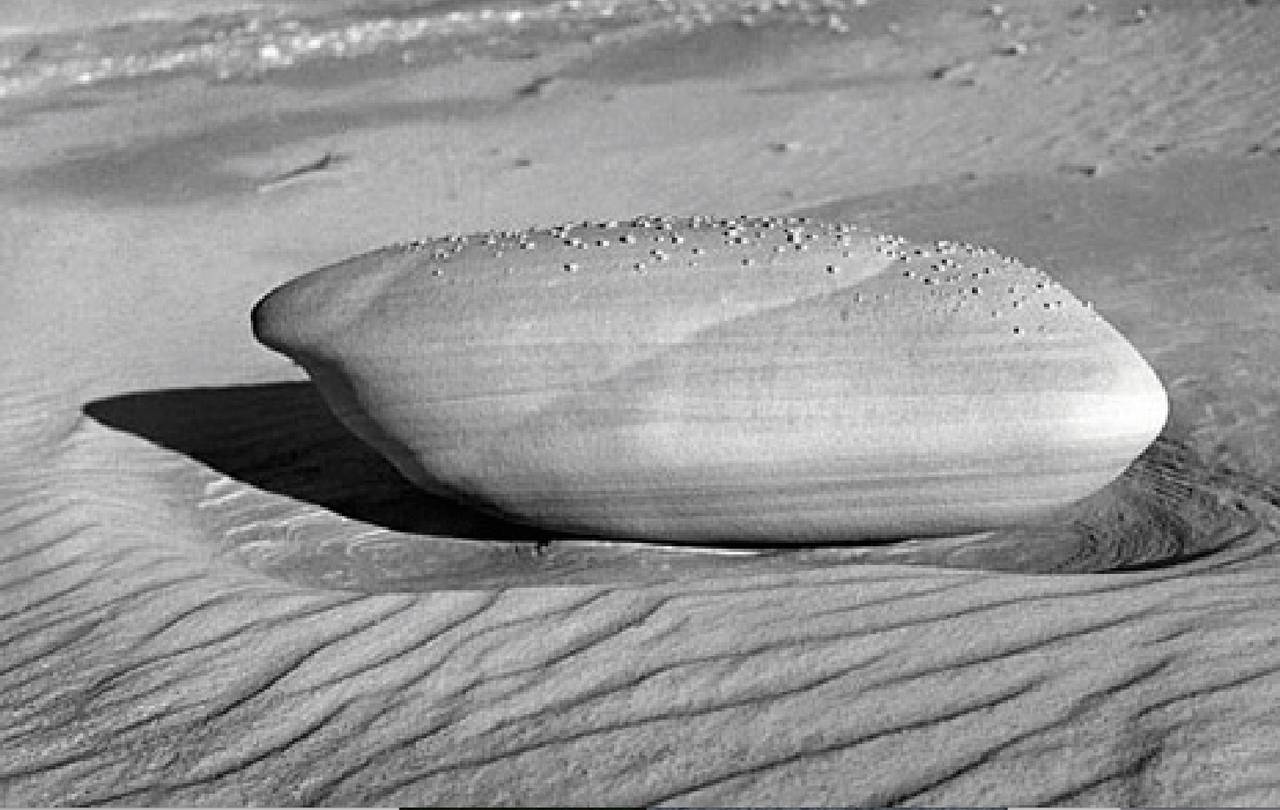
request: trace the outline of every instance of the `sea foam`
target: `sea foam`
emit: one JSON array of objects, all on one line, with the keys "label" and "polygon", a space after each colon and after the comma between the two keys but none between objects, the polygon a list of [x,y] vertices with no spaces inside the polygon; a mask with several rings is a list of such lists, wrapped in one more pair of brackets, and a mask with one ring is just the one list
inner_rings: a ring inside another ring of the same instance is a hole
[{"label": "sea foam", "polygon": [[852,30],[849,16],[869,0],[590,0],[441,2],[437,0],[337,0],[303,5],[293,0],[279,0],[212,9],[160,2],[118,19],[98,19],[85,26],[11,25],[0,31],[0,99],[20,97],[61,88],[90,86],[115,79],[192,74],[216,81],[245,79],[330,59],[348,59],[384,55],[412,63],[474,55],[511,55],[529,52],[532,45],[552,39],[564,41],[669,28],[684,30],[730,21],[747,25],[774,22],[814,25],[840,34]]}]

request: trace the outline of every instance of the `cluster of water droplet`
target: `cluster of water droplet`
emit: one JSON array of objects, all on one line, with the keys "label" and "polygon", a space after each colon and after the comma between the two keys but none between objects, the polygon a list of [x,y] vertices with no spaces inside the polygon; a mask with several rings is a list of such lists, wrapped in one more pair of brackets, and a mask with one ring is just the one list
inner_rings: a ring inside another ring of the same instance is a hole
[{"label": "cluster of water droplet", "polygon": [[[468,236],[448,235],[435,240],[408,242],[395,249],[426,254],[435,262],[445,262],[470,250],[485,249],[490,260],[511,260],[514,253],[536,251],[582,251],[582,263],[571,258],[561,264],[566,272],[575,272],[587,261],[599,268],[627,267],[637,272],[668,267],[699,267],[703,262],[730,263],[745,267],[767,266],[816,267],[832,275],[840,272],[839,257],[865,256],[867,235],[851,224],[815,223],[803,217],[729,217],[698,216],[686,217],[644,216],[625,221],[585,221],[526,231],[506,231]],[[794,254],[814,255],[814,262],[797,263]]]},{"label": "cluster of water droplet", "polygon": [[841,287],[841,267],[857,267],[857,276],[846,280],[853,288],[853,303],[888,302],[900,310],[908,305],[939,320],[983,321],[1013,335],[1050,331],[1085,312],[1096,319],[1089,304],[1081,302],[1043,272],[987,249],[966,243],[939,240],[931,246],[916,245],[899,236],[864,230],[852,224],[818,222],[802,217],[644,216],[625,221],[586,221],[524,231],[504,231],[470,235],[452,235],[394,246],[388,250],[424,256],[432,277],[450,280],[449,263],[459,258],[481,261],[459,273],[462,281],[482,267],[488,272],[588,273],[629,271],[638,274],[704,266],[720,270],[735,268],[824,274]]},{"label": "cluster of water droplet", "polygon": [[933,247],[911,246],[899,237],[880,237],[885,244],[878,249],[903,265],[899,277],[922,288],[931,313],[1006,322],[1010,334],[1022,335],[1032,331],[1043,333],[1062,323],[1062,317],[1078,317],[1082,308],[1092,320],[1098,317],[1089,303],[1080,301],[1053,279],[1037,268],[1024,265],[991,249],[944,240],[936,242]]}]

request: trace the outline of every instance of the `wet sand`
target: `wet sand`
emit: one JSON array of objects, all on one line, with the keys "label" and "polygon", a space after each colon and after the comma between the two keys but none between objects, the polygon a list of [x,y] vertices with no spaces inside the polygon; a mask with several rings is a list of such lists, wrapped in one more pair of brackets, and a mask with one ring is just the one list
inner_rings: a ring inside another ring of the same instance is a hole
[{"label": "wet sand", "polygon": [[[220,83],[193,76],[107,82],[48,97],[9,99],[0,111],[0,514],[5,692],[0,797],[4,803],[444,803],[581,802],[1274,804],[1280,797],[1270,760],[1277,657],[1273,601],[1280,483],[1280,89],[1271,66],[1280,43],[1280,8],[1256,3],[1100,4],[1092,12],[1055,2],[947,5],[897,1],[858,10],[854,31],[727,22],[693,31],[546,41],[524,53],[407,64],[395,52]],[[302,272],[390,242],[437,234],[648,213],[798,213],[991,246],[1048,270],[1120,329],[1156,369],[1171,397],[1164,435],[1118,483],[1040,526],[983,535],[792,552],[700,553],[554,537],[501,523],[418,493],[334,422],[298,369],[252,341],[247,312],[265,291]]]}]

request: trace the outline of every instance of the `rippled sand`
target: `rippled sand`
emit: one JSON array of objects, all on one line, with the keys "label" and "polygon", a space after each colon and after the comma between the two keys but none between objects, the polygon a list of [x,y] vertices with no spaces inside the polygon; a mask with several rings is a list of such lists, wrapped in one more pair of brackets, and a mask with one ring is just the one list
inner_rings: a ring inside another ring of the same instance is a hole
[{"label": "rippled sand", "polygon": [[[86,37],[64,21],[0,38],[0,575],[8,592],[0,617],[0,803],[400,803],[1275,804],[1276,534],[1280,505],[1280,85],[1270,79],[1280,39],[1280,8],[1248,3],[1027,3],[837,4],[492,6],[479,34],[447,29],[452,11],[481,20],[479,8],[339,3],[253,12],[210,2],[207,19],[149,17],[130,3],[127,26]],[[659,212],[801,213],[857,221],[914,237],[983,243],[1045,268],[1114,323],[1152,363],[1171,395],[1167,431],[1118,483],[1042,525],[992,534],[791,553],[666,550],[545,537],[422,496],[337,426],[297,369],[251,340],[247,312],[264,291],[303,271],[388,242],[435,234]],[[339,54],[292,38],[317,32],[387,31]],[[503,15],[515,9],[547,19],[508,31]],[[160,68],[215,41],[226,50]]]}]

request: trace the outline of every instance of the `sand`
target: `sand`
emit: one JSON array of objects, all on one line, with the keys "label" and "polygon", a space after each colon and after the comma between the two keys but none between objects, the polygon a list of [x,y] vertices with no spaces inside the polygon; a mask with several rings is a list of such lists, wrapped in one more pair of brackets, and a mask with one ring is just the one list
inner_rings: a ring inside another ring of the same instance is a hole
[{"label": "sand", "polygon": [[[1095,11],[1027,0],[993,15],[980,3],[884,3],[848,12],[853,31],[728,23],[682,35],[549,39],[524,52],[405,64],[398,58],[337,61],[221,84],[199,75],[110,82],[0,105],[0,572],[7,595],[0,613],[0,802],[7,804],[739,803],[1275,805],[1276,555],[1280,497],[1280,264],[1280,88],[1271,65],[1280,42],[1280,9],[1264,3],[1097,3]],[[989,245],[1047,270],[1112,322],[1154,366],[1170,395],[1171,421],[1156,445],[1114,486],[1045,524],[1005,533],[796,553],[709,554],[567,542],[500,524],[417,493],[331,419],[298,368],[252,341],[247,312],[264,292],[301,272],[398,239],[646,213],[796,213],[859,222],[922,239],[951,238]]]}]

